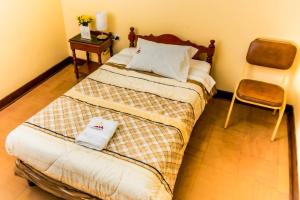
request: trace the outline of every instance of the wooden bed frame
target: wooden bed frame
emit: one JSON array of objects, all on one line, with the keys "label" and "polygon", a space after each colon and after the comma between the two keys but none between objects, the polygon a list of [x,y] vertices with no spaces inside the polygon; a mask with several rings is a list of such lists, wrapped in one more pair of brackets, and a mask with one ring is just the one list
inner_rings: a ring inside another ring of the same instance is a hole
[{"label": "wooden bed frame", "polygon": [[206,61],[212,65],[213,63],[213,58],[215,50],[215,40],[210,40],[210,43],[208,47],[207,47],[193,43],[189,40],[185,41],[182,40],[176,36],[171,34],[164,34],[157,36],[152,35],[154,34],[146,35],[139,35],[135,34],[135,28],[131,26],[130,30],[130,34],[129,32],[128,38],[130,42],[130,47],[135,47],[136,45],[137,39],[140,38],[151,41],[160,43],[177,45],[188,46],[192,46],[198,49],[198,51],[194,57],[193,58],[193,59],[202,60],[203,53],[205,56],[206,54]]},{"label": "wooden bed frame", "polygon": [[[30,187],[37,186],[50,193],[54,195],[65,199],[76,200],[98,200],[98,198],[91,195],[78,190],[68,185],[62,183],[49,177],[48,177],[24,162],[18,159],[16,162],[15,174],[27,180]],[[135,47],[137,39],[141,38],[161,43],[170,44],[189,46],[192,46],[198,49],[198,51],[194,58],[195,59],[201,60],[201,56],[202,54],[206,55],[206,61],[212,64],[215,49],[214,40],[210,40],[210,45],[207,47],[195,44],[189,41],[184,41],[180,39],[176,36],[171,34],[166,34],[155,36],[151,34],[147,36],[136,35],[132,26],[130,32],[128,36],[130,43],[130,47]]]}]

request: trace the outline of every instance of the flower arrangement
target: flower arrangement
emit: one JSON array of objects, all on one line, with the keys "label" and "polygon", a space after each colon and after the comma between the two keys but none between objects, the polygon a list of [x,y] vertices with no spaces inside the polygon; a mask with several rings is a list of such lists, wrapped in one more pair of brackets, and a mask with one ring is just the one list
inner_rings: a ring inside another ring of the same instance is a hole
[{"label": "flower arrangement", "polygon": [[85,26],[89,26],[87,25],[93,21],[92,17],[86,15],[82,15],[77,17],[78,23],[80,25]]}]

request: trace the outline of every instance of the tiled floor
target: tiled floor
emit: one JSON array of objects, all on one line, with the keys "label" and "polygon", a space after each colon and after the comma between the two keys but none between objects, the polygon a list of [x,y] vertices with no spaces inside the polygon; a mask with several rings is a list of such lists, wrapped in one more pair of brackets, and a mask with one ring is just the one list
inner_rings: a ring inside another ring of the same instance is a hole
[{"label": "tiled floor", "polygon": [[286,123],[286,116],[284,119],[279,131],[279,138],[274,142],[270,141],[272,130],[275,126],[276,116],[273,116],[271,111],[260,109],[238,104],[234,108],[230,125],[225,131],[223,127],[228,108],[230,102],[218,99],[214,99],[209,104],[200,119],[190,141],[177,182],[175,193],[175,199],[240,200],[288,200],[289,185],[288,162],[288,151]]},{"label": "tiled floor", "polygon": [[[277,118],[269,111],[238,104],[234,109],[230,126],[224,131],[223,126],[229,104],[228,100],[212,99],[196,126],[190,140],[178,178],[175,190],[174,199],[179,200],[281,200],[287,200],[289,191],[288,162],[288,151],[286,123],[286,118],[284,118],[279,131],[279,140],[270,143],[271,134]],[[72,66],[68,67],[41,85],[7,108],[0,112],[0,199],[11,200],[48,200],[57,198],[35,187],[28,187],[26,181],[13,175],[14,159],[7,155],[4,149],[5,137],[11,130],[77,83],[74,77]]]}]

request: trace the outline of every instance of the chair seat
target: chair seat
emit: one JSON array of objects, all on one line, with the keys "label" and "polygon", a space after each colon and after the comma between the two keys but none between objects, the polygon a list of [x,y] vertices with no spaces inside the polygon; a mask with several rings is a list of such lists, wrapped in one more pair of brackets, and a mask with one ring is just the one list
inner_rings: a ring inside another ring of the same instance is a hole
[{"label": "chair seat", "polygon": [[283,103],[284,95],[284,89],[277,85],[259,81],[247,79],[243,79],[239,84],[237,92],[237,97],[243,100],[244,100],[265,105],[273,107],[281,107]]}]

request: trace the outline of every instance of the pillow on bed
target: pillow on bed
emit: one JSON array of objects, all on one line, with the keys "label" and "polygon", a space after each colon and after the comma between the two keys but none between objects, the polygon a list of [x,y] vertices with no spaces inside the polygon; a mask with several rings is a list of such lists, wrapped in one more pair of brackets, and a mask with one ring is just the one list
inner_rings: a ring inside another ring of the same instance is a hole
[{"label": "pillow on bed", "polygon": [[126,55],[130,56],[134,56],[137,52],[137,48],[135,47],[128,47],[130,48],[125,48],[121,50],[118,54]]},{"label": "pillow on bed", "polygon": [[206,61],[191,59],[190,62],[190,69],[189,74],[193,73],[193,71],[198,70],[204,71],[205,72],[209,74],[210,72],[211,67],[210,63],[206,62]]},{"label": "pillow on bed", "polygon": [[[130,48],[125,48],[120,51],[119,53],[122,54],[130,56],[134,56],[137,52],[137,47],[128,47]],[[191,46],[190,47],[190,57],[193,58],[198,51],[198,49]],[[140,41],[145,40],[143,39],[139,39],[137,45],[138,46],[140,45]],[[176,46],[180,46],[178,45],[173,45]],[[160,43],[158,44],[162,44],[164,43]],[[148,41],[147,39],[146,41]]]},{"label": "pillow on bed", "polygon": [[138,41],[137,50],[131,61],[127,66],[127,68],[132,69],[151,72],[170,78],[183,82],[187,81],[188,74],[190,66],[190,58],[194,56],[196,52],[193,47],[187,46],[174,45],[158,43],[146,40],[139,38]]},{"label": "pillow on bed", "polygon": [[[166,45],[167,46],[180,47],[178,48],[183,47],[188,47],[189,49],[188,51],[190,58],[193,58],[196,54],[198,51],[198,49],[194,47],[190,46],[176,45],[169,44],[159,43],[153,41],[147,40],[140,38],[138,38],[137,45],[136,49],[139,49],[141,45],[144,46],[150,43],[151,43],[157,44],[162,46]],[[127,53],[132,53],[132,51],[130,49],[129,52]],[[131,49],[135,49],[131,47],[132,48],[128,48]]]},{"label": "pillow on bed", "polygon": [[[203,69],[202,70],[208,73],[210,73],[211,66],[208,62],[200,60],[191,59],[190,62],[190,72],[193,69],[199,70]],[[137,52],[137,48],[135,47],[128,47],[130,48],[126,48],[122,49],[118,54],[115,55],[121,54],[119,55],[125,55],[130,57],[130,60]],[[127,65],[129,62],[126,63],[126,64]]]},{"label": "pillow on bed", "polygon": [[[198,60],[190,59],[190,68],[188,74],[188,79],[196,81],[203,84],[207,91],[211,93],[211,90],[215,84],[215,82],[209,74],[211,67],[211,65],[207,62]],[[126,48],[121,51],[113,56],[107,61],[109,62],[127,65],[129,64],[135,54],[136,54],[137,48],[136,48],[130,47],[132,48]]]}]

